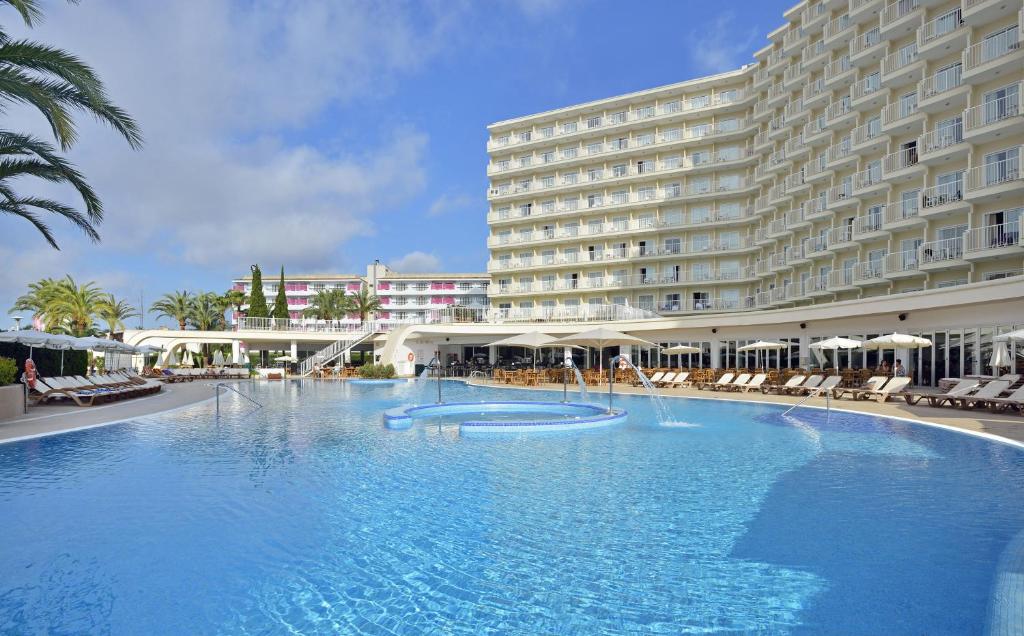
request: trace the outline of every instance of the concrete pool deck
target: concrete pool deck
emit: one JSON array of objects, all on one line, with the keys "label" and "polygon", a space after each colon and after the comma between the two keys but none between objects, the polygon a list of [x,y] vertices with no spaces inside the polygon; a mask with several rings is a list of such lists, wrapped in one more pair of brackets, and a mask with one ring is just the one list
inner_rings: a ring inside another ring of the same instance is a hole
[{"label": "concrete pool deck", "polygon": [[[31,406],[27,415],[0,422],[0,442],[101,425],[155,414],[212,399],[214,380],[197,380],[193,382],[167,384],[159,394],[93,407],[80,407],[61,404]],[[1024,416],[1013,414],[996,414],[983,410],[967,410],[952,408],[936,408],[919,405],[907,405],[903,400],[884,403],[841,399],[831,401],[834,408],[906,419],[925,421],[965,431],[998,437],[1019,444],[1024,444]],[[660,394],[666,396],[794,404],[800,401],[801,397],[768,395],[755,392],[743,394],[696,390],[691,388],[658,389]],[[472,381],[471,385],[530,390],[562,391],[562,384],[544,384],[538,387],[528,387]],[[646,395],[642,388],[616,383],[615,394]],[[824,398],[811,398],[806,404],[813,406],[825,406]],[[588,387],[592,395],[602,393],[602,386]],[[571,396],[575,397],[577,389],[574,385],[569,388]]]}]

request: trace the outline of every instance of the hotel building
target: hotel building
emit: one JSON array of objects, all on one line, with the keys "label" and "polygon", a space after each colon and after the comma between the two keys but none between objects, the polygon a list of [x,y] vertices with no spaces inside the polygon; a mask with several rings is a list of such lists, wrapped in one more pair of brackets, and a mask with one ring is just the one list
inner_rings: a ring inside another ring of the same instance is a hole
[{"label": "hotel building", "polygon": [[[455,305],[477,311],[487,310],[488,304],[487,292],[490,278],[488,274],[464,273],[398,273],[379,263],[368,265],[365,275],[353,274],[309,274],[285,276],[285,289],[291,320],[301,320],[318,292],[333,289],[343,290],[348,294],[355,294],[366,287],[379,298],[383,309],[376,317],[380,323],[394,323],[425,322],[431,312]],[[279,288],[279,277],[265,272],[263,286],[268,305],[272,306]],[[232,288],[250,295],[252,289],[251,275],[234,279]],[[358,323],[358,316],[352,316],[342,321]],[[232,322],[237,325],[240,316],[232,315]],[[247,305],[241,309],[244,316]]]},{"label": "hotel building", "polygon": [[663,316],[789,308],[975,284],[1023,273],[1024,247],[1020,230],[1024,180],[1020,169],[1024,124],[1020,103],[1024,71],[1024,8],[1019,0],[835,0],[800,3],[789,10],[753,63],[734,71],[495,123],[488,127],[490,303],[500,309],[534,311],[616,303],[651,310]]}]

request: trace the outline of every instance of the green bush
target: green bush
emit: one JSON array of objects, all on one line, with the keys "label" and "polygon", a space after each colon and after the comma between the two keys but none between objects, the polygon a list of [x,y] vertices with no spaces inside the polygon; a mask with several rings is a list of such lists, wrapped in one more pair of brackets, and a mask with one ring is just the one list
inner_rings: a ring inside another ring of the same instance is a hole
[{"label": "green bush", "polygon": [[0,387],[14,383],[18,375],[18,365],[14,359],[5,357],[0,357]]},{"label": "green bush", "polygon": [[393,364],[377,364],[367,363],[360,367],[358,373],[361,378],[374,379],[389,379],[395,377],[395,369]]},{"label": "green bush", "polygon": [[[88,361],[87,351],[73,350],[64,351],[35,348],[32,351],[32,357],[36,365],[38,375],[44,378],[61,375],[61,355],[63,352],[63,375],[85,375],[87,371]],[[24,362],[27,358],[30,350],[27,346],[11,343],[0,343],[0,356],[13,358],[17,365],[17,377],[24,371]]]}]

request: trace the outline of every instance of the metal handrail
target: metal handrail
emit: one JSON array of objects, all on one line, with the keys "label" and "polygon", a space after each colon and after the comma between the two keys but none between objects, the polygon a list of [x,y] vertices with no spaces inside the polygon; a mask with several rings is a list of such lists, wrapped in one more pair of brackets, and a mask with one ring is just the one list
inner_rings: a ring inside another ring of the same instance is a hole
[{"label": "metal handrail", "polygon": [[219,418],[220,412],[220,389],[225,388],[232,391],[253,404],[258,408],[263,408],[263,404],[244,394],[236,389],[232,386],[225,383],[215,383],[216,409],[216,413]]},{"label": "metal handrail", "polygon": [[825,391],[826,403],[826,416],[830,417],[830,396],[833,389],[824,389],[820,387],[817,387],[810,392],[806,397],[786,410],[782,415],[785,416],[795,409],[801,406],[812,397],[815,397],[819,395],[821,391]]}]

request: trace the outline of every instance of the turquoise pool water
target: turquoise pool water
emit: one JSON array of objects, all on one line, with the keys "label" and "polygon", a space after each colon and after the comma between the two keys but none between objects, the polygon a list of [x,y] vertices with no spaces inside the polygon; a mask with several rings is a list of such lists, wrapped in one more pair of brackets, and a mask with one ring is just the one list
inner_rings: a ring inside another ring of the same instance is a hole
[{"label": "turquoise pool water", "polygon": [[[904,634],[984,634],[999,609],[992,602],[1001,557],[1024,528],[1024,450],[949,431],[866,416],[808,411],[787,420],[775,406],[670,399],[675,426],[658,426],[644,397],[616,398],[631,413],[627,423],[591,432],[460,438],[457,423],[429,422],[405,431],[385,430],[379,413],[418,397],[416,384],[350,386],[309,382],[242,385],[267,407],[254,413],[237,397],[223,397],[219,422],[210,403],[133,422],[0,446],[0,634],[100,633],[619,634],[627,633]],[[522,391],[473,388],[446,382],[446,400],[524,399]]]}]

